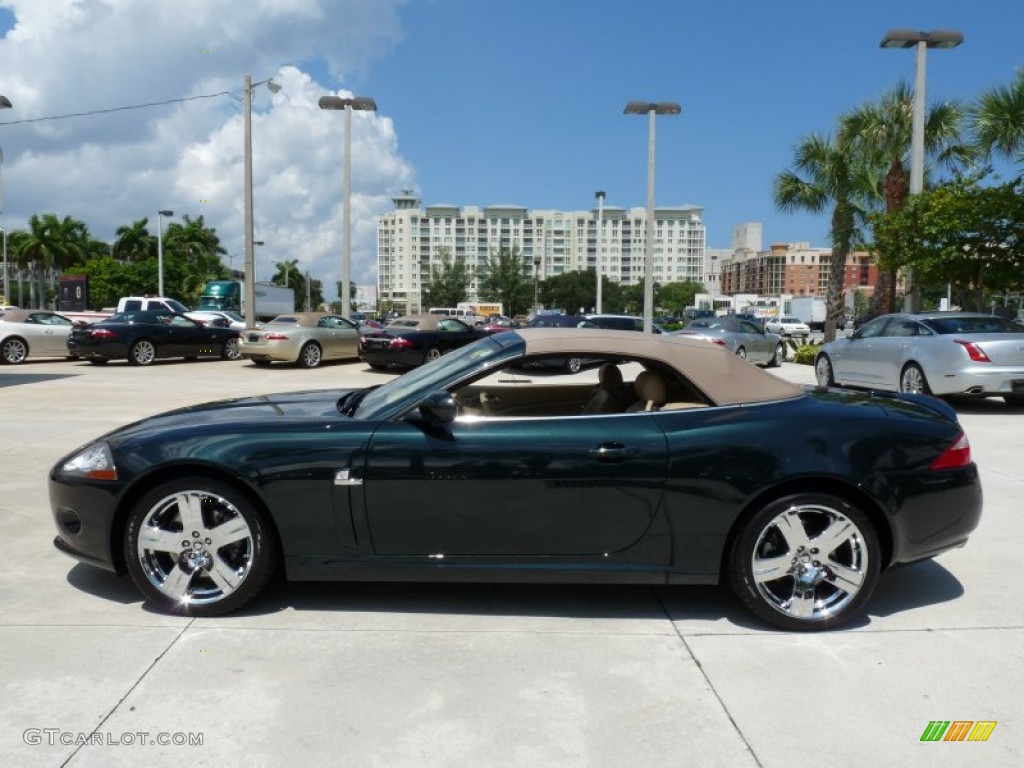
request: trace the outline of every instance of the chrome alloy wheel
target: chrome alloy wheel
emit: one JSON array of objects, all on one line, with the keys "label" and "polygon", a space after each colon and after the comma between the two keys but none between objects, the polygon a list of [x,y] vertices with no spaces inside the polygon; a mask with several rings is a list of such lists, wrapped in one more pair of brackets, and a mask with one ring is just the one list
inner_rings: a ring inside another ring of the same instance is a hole
[{"label": "chrome alloy wheel", "polygon": [[135,553],[142,571],[149,583],[164,596],[182,605],[202,605],[221,601],[236,591],[242,584],[252,568],[255,550],[252,531],[239,509],[223,496],[200,490],[182,490],[160,499],[146,514],[139,529]]},{"label": "chrome alloy wheel", "polygon": [[155,345],[147,339],[143,339],[134,343],[130,349],[129,354],[129,362],[136,365],[148,365],[154,362],[157,354]]},{"label": "chrome alloy wheel", "polygon": [[2,348],[2,362],[14,365],[22,363],[28,356],[28,348],[26,343],[20,338],[14,337],[4,341]]},{"label": "chrome alloy wheel", "polygon": [[909,364],[904,369],[901,375],[900,382],[900,391],[905,393],[928,394],[929,390],[924,374],[920,367],[914,364]]},{"label": "chrome alloy wheel", "polygon": [[804,504],[792,505],[771,519],[756,538],[750,563],[752,579],[763,601],[776,611],[787,617],[809,623],[823,621],[843,612],[857,597],[875,564],[870,561],[869,545],[864,534],[851,518],[826,504]]}]

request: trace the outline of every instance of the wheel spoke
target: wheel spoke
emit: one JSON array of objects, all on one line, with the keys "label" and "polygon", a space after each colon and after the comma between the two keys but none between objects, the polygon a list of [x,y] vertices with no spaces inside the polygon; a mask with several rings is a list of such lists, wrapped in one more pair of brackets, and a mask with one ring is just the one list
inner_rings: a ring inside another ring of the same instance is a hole
[{"label": "wheel spoke", "polygon": [[206,530],[202,513],[202,499],[197,493],[181,493],[175,497],[184,532],[187,536],[196,531],[202,532]]},{"label": "wheel spoke", "polygon": [[223,559],[214,554],[212,567],[208,571],[209,575],[225,595],[231,593],[240,585],[242,578],[237,571],[227,564]]},{"label": "wheel spoke", "polygon": [[177,564],[168,572],[167,576],[160,585],[162,591],[182,601],[187,598],[193,574],[185,572]]},{"label": "wheel spoke", "polygon": [[244,519],[240,515],[208,530],[207,535],[212,539],[211,550],[215,551],[230,544],[250,538],[251,534],[249,527]]},{"label": "wheel spoke", "polygon": [[849,520],[841,518],[831,522],[825,530],[811,541],[811,545],[818,548],[822,555],[829,555],[844,543],[856,535],[856,530]]},{"label": "wheel spoke", "polygon": [[796,552],[800,546],[807,546],[809,543],[808,537],[802,521],[799,515],[794,512],[781,515],[774,521],[776,528],[785,540],[790,553]]},{"label": "wheel spoke", "polygon": [[754,568],[753,572],[754,580],[759,583],[769,582],[783,577],[788,575],[792,565],[792,558],[789,554],[783,556],[764,558],[759,558],[754,560]]},{"label": "wheel spoke", "polygon": [[853,595],[859,591],[864,581],[865,575],[862,571],[850,567],[846,565],[829,560],[828,565],[831,572],[828,578],[829,583],[841,590]]},{"label": "wheel spoke", "polygon": [[813,618],[815,613],[816,601],[815,593],[813,589],[802,590],[794,590],[794,594],[789,602],[789,613],[794,616],[801,618]]},{"label": "wheel spoke", "polygon": [[139,547],[145,550],[174,553],[176,554],[181,551],[182,533],[163,530],[157,527],[147,526],[141,529],[139,535]]}]

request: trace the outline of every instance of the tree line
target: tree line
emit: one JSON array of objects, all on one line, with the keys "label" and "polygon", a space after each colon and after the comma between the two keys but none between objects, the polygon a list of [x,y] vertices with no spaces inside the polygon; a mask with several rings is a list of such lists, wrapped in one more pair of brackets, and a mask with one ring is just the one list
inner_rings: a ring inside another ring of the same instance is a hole
[{"label": "tree line", "polygon": [[[86,223],[72,217],[47,213],[30,217],[27,229],[11,231],[6,237],[10,294],[5,301],[25,307],[40,307],[50,304],[56,294],[56,277],[60,274],[86,275],[89,281],[88,305],[91,310],[114,306],[121,296],[157,294],[159,282],[158,236],[150,232],[147,217],[116,228],[114,241],[109,243],[93,238]],[[162,236],[164,293],[194,307],[207,280],[241,278],[241,273],[230,269],[221,259],[227,253],[213,227],[207,226],[202,214],[195,218],[185,214],[181,220],[168,223]],[[323,301],[321,280],[308,279],[299,268],[297,259],[278,263],[271,283],[290,286],[295,292],[297,310],[305,307],[308,293],[311,307],[318,308]]]},{"label": "tree line", "polygon": [[[533,274],[533,264],[525,258],[517,245],[492,251],[475,272],[460,258],[453,258],[449,249],[438,249],[439,262],[431,267],[430,277],[423,294],[423,306],[452,306],[468,300],[470,286],[475,276],[477,283],[477,298],[482,302],[501,302],[509,316],[526,315],[535,302],[541,306],[562,309],[569,313],[589,312],[596,308],[597,287],[595,273],[587,270],[569,272],[540,279]],[[602,276],[602,312],[640,314],[643,307],[643,284],[623,285]],[[704,287],[700,282],[686,281],[662,285],[655,282],[655,307],[664,314],[680,316],[685,308],[694,304],[695,294],[704,292]]]},{"label": "tree line", "polygon": [[[842,291],[846,258],[854,249],[872,251],[880,270],[871,311],[894,312],[898,270],[911,275],[911,287],[931,306],[949,291],[958,305],[970,309],[986,309],[985,302],[1024,289],[1024,112],[1024,73],[1022,69],[1010,85],[983,91],[972,104],[949,101],[930,106],[925,112],[925,187],[921,195],[909,196],[914,90],[903,82],[880,97],[839,116],[834,134],[808,134],[797,142],[790,167],[774,177],[773,196],[779,210],[830,214],[830,235],[833,257],[828,281],[826,339],[832,339],[843,312]],[[1008,161],[1016,177],[1006,181],[993,171],[993,161]]]}]

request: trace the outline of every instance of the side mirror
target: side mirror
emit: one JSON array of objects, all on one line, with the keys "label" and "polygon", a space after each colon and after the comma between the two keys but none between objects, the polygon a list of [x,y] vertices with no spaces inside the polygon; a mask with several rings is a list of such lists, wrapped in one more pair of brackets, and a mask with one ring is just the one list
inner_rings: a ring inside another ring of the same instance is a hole
[{"label": "side mirror", "polygon": [[423,419],[430,425],[439,425],[448,424],[454,421],[457,415],[457,406],[454,398],[448,391],[440,390],[431,393],[419,404],[418,409]]}]

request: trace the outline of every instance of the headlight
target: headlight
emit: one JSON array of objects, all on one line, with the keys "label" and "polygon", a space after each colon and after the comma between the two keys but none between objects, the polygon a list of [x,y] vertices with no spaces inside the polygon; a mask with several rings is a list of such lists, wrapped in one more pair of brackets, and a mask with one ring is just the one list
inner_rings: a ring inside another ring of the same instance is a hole
[{"label": "headlight", "polygon": [[117,471],[109,448],[106,443],[97,443],[87,447],[66,461],[61,467],[61,473],[68,476],[100,480],[118,480]]}]

